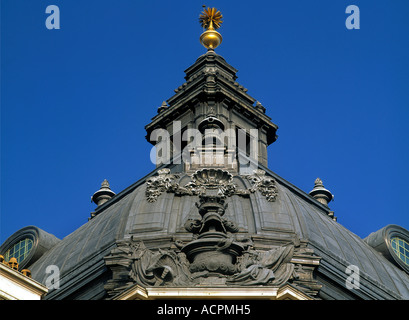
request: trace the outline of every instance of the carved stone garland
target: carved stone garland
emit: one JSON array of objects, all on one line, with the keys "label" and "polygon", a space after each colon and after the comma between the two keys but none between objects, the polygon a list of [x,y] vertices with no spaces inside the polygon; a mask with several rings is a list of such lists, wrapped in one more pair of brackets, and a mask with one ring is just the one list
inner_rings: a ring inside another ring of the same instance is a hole
[{"label": "carved stone garland", "polygon": [[270,202],[275,202],[278,193],[275,179],[266,175],[264,170],[255,170],[253,174],[244,176],[252,183],[252,187],[248,189],[239,189],[233,181],[233,176],[227,171],[219,169],[204,169],[196,171],[192,176],[192,181],[188,183],[184,186],[180,186],[175,180],[179,178],[180,174],[171,174],[169,168],[158,170],[158,176],[151,177],[147,181],[146,195],[148,202],[155,202],[160,195],[164,192],[172,192],[178,195],[194,195],[199,196],[205,193],[208,189],[217,191],[217,196],[228,197],[234,195],[247,196],[251,193],[258,191]]}]

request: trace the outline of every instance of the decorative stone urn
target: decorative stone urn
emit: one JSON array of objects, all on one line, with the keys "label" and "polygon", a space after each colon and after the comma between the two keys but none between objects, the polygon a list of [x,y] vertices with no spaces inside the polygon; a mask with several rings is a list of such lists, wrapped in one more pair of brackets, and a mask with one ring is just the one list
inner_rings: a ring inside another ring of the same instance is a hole
[{"label": "decorative stone urn", "polygon": [[207,271],[213,273],[220,273],[226,275],[237,273],[236,258],[242,254],[244,248],[241,244],[234,242],[229,233],[239,231],[234,223],[223,218],[227,204],[225,204],[224,195],[220,193],[218,187],[212,188],[211,186],[216,186],[225,185],[233,179],[228,172],[220,170],[204,170],[196,172],[195,180],[207,186],[204,193],[199,196],[199,203],[195,203],[202,218],[200,221],[191,221],[186,225],[186,229],[191,232],[198,234],[197,239],[184,246],[181,250],[186,254],[187,258],[190,262],[190,272],[198,272]]}]

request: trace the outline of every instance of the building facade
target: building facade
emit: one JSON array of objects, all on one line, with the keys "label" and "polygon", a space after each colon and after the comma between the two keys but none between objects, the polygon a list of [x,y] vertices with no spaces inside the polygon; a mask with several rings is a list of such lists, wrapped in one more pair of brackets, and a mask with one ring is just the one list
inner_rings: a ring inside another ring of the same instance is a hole
[{"label": "building facade", "polygon": [[[116,195],[106,180],[92,198],[97,205],[88,222],[61,240],[33,225],[18,231],[0,246],[0,254],[9,257],[19,252],[21,266],[30,269],[34,280],[42,284],[51,283],[44,299],[122,300],[178,298],[183,299],[224,298],[318,300],[345,299],[409,299],[409,231],[392,224],[362,239],[338,223],[329,206],[333,196],[320,179],[316,180],[310,193],[304,192],[272,171],[268,166],[267,148],[276,140],[278,127],[266,113],[266,109],[237,82],[237,70],[214,51],[223,39],[216,29],[221,25],[221,13],[208,7],[200,17],[202,25],[206,30],[200,39],[207,51],[185,70],[185,80],[163,104],[146,128],[148,142],[156,146],[156,169]],[[53,281],[51,270],[59,270]]]}]

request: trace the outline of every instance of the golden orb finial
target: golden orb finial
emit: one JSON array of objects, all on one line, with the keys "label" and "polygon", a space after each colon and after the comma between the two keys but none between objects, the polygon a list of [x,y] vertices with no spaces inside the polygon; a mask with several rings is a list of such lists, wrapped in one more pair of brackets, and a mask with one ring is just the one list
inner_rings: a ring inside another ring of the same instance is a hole
[{"label": "golden orb finial", "polygon": [[199,21],[201,25],[206,31],[203,32],[200,37],[200,41],[203,46],[208,49],[214,49],[220,45],[222,41],[222,37],[220,33],[215,30],[219,28],[223,22],[222,20],[223,16],[216,8],[212,8],[203,6],[204,8],[203,12],[199,17]]}]

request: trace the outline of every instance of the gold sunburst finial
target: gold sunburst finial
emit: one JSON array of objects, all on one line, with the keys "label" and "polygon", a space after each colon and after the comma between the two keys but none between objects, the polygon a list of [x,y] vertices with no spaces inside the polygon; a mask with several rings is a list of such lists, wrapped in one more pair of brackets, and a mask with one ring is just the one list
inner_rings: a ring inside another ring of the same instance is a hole
[{"label": "gold sunburst finial", "polygon": [[204,9],[202,13],[199,17],[199,21],[202,27],[206,29],[209,29],[214,28],[215,30],[219,28],[223,22],[222,19],[223,17],[220,11],[219,11],[215,8],[211,8],[209,7]]},{"label": "gold sunburst finial", "polygon": [[210,50],[214,49],[220,45],[222,41],[222,37],[220,33],[215,30],[219,28],[223,22],[222,19],[223,17],[220,11],[215,8],[209,8],[211,7],[206,8],[203,6],[204,10],[199,17],[199,21],[201,25],[205,30],[200,37],[200,41],[203,46]]}]

